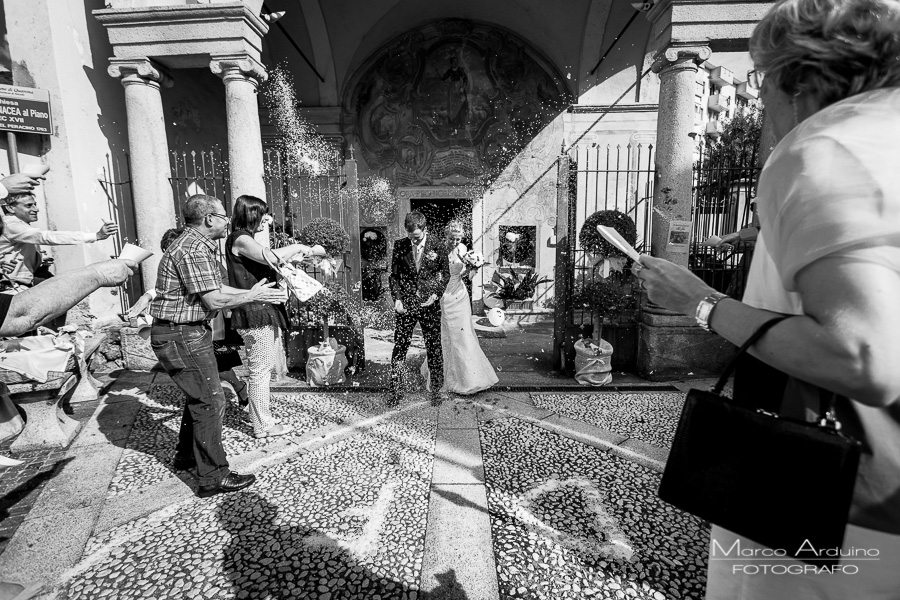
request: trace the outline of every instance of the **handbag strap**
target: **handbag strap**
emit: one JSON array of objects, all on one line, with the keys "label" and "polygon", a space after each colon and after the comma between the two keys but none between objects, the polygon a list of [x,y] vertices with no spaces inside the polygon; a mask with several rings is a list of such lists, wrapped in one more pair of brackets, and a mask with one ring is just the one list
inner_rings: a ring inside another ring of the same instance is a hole
[{"label": "handbag strap", "polygon": [[[741,356],[767,332],[777,324],[795,315],[782,315],[773,318],[761,324],[753,334],[747,339],[727,365],[724,371],[713,388],[712,392],[720,396],[727,381],[734,371]],[[840,431],[841,426],[835,415],[835,405],[838,398],[845,399],[846,397],[817,386],[819,393],[819,425],[823,427],[830,427]]]},{"label": "handbag strap", "polygon": [[789,318],[794,315],[782,315],[771,319],[763,323],[757,329],[744,343],[726,366],[722,374],[712,390],[717,396],[721,394],[728,380],[734,371],[740,358],[745,354],[747,350],[775,325]]}]

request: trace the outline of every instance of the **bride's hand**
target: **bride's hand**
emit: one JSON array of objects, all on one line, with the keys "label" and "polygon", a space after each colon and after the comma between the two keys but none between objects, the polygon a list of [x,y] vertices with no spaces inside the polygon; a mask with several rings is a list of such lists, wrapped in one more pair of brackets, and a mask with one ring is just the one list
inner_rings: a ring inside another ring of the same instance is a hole
[{"label": "bride's hand", "polygon": [[425,307],[429,306],[433,304],[437,301],[437,296],[433,293],[428,299],[428,300],[420,305],[421,307]]}]

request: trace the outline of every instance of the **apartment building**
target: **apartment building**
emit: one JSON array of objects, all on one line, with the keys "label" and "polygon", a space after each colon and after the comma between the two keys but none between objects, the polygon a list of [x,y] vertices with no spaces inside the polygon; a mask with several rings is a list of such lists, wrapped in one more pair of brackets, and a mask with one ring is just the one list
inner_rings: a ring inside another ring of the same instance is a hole
[{"label": "apartment building", "polygon": [[750,86],[748,81],[739,78],[730,70],[723,66],[717,66],[708,61],[703,63],[697,73],[695,84],[694,126],[696,133],[716,140],[721,134],[722,125],[736,114],[750,106],[759,106],[759,90]]}]

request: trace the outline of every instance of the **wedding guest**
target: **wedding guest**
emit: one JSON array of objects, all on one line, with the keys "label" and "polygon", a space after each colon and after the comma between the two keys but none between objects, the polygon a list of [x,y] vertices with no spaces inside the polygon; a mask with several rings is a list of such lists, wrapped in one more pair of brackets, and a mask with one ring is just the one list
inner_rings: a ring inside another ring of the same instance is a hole
[{"label": "wedding guest", "polygon": [[[237,398],[240,406],[245,407],[249,404],[247,385],[234,373],[233,369],[242,364],[236,345],[228,343],[228,319],[223,319],[225,326],[225,331],[222,339],[217,339],[214,331],[213,347],[220,379],[224,387],[229,387]],[[145,313],[156,296],[156,289],[154,288],[145,293],[135,301],[125,314],[126,318],[133,318]],[[171,228],[164,233],[160,243],[160,248],[164,252],[175,238],[182,233],[183,229]]]},{"label": "wedding guest", "polygon": [[[232,311],[231,324],[244,340],[250,372],[249,385],[250,413],[255,437],[260,438],[284,435],[292,431],[292,425],[277,422],[270,409],[270,393],[271,373],[275,365],[275,357],[277,351],[278,329],[287,330],[286,315],[282,309],[269,303],[257,302],[237,307]],[[279,275],[272,267],[300,254],[306,256],[313,254],[309,246],[297,243],[273,250],[260,244],[254,238],[254,234],[264,229],[266,224],[271,221],[266,202],[256,197],[242,194],[235,202],[233,210],[233,230],[226,240],[225,251],[229,285],[237,289],[251,289],[261,281],[268,280],[274,281]]]},{"label": "wedding guest", "polygon": [[71,245],[94,242],[105,239],[118,232],[118,226],[114,223],[106,223],[95,233],[88,233],[73,231],[40,230],[32,225],[38,218],[39,209],[33,193],[25,193],[11,194],[6,197],[4,224],[4,232],[0,239],[0,254],[16,262],[17,266],[8,273],[9,279],[18,284],[29,287],[51,276],[44,259],[40,245]]},{"label": "wedding guest", "polygon": [[285,295],[262,281],[250,290],[238,290],[222,284],[217,255],[218,246],[216,240],[224,238],[229,221],[221,201],[213,197],[199,194],[188,198],[183,210],[186,227],[171,243],[160,259],[156,286],[157,294],[149,309],[154,321],[151,331],[151,345],[159,361],[185,395],[186,399],[173,466],[179,470],[196,466],[200,485],[197,495],[204,497],[243,489],[255,482],[255,475],[230,472],[222,441],[222,420],[225,406],[212,344],[209,320],[216,310],[236,307],[253,302],[282,303]]},{"label": "wedding guest", "polygon": [[[900,154],[900,5],[897,0],[779,0],[755,28],[749,44],[755,67],[748,80],[761,79],[760,94],[779,141],[760,174],[757,202],[761,224],[743,302],[717,293],[684,268],[659,258],[644,257],[637,273],[652,303],[689,315],[735,345],[742,345],[759,326],[779,314],[795,315],[774,326],[751,350],[765,376],[735,378],[734,400],[752,405],[772,397],[774,383],[782,373],[793,377],[793,387],[778,394],[781,415],[804,419],[819,412],[819,393],[802,394],[804,381],[851,399],[835,405],[843,430],[866,442],[857,473],[841,557],[848,548],[875,550],[882,559],[864,562],[842,559],[854,574],[823,575],[809,572],[801,562],[778,562],[785,570],[776,574],[732,569],[732,561],[709,561],[707,599],[897,599],[900,575],[893,557],[900,556],[900,335],[900,182],[897,177]],[[738,544],[743,555],[763,556],[772,551],[714,525],[710,539],[723,549]],[[791,502],[774,492],[771,502]]]}]

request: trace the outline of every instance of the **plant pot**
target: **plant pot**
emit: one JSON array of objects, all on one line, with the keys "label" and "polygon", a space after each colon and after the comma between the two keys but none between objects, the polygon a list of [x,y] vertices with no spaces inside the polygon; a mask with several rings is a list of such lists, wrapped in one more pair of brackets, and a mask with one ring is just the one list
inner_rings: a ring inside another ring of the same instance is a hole
[{"label": "plant pot", "polygon": [[306,367],[307,382],[312,386],[327,386],[341,384],[346,381],[346,372],[349,366],[346,354],[346,347],[339,344],[336,349],[326,345],[317,344],[308,348],[308,357]]},{"label": "plant pot", "polygon": [[[286,332],[287,354],[287,363],[289,368],[298,369],[306,369],[309,354],[307,350],[324,340],[323,327],[304,327]],[[330,325],[328,328],[330,337],[335,338],[338,343],[346,348],[347,368],[354,367],[357,373],[365,370],[365,354],[364,339],[362,333],[346,325]]]}]

